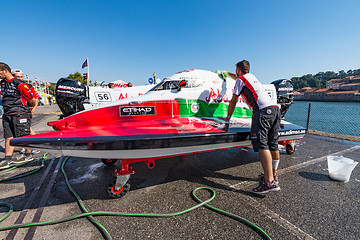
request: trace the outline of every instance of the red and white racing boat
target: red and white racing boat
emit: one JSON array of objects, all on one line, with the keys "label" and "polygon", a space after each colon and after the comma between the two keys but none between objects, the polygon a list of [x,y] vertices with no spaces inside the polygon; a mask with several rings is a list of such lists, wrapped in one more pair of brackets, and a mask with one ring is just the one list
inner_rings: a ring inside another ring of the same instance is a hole
[{"label": "red and white racing boat", "polygon": [[[117,159],[121,159],[121,169],[115,171],[117,179],[113,186],[108,189],[109,195],[113,197],[123,196],[128,190],[128,179],[134,171],[129,167],[129,163],[143,161],[152,169],[156,159],[195,153],[248,146],[252,144],[249,138],[252,112],[242,98],[238,100],[231,122],[226,122],[220,117],[226,117],[228,105],[231,98],[235,82],[230,78],[223,79],[218,74],[203,70],[187,70],[175,74],[165,79],[142,96],[116,101],[76,113],[57,121],[49,123],[56,131],[13,139],[10,143],[14,146],[19,146],[42,149],[46,151],[59,151],[66,156],[75,156],[89,158],[101,158],[105,164],[113,164]],[[280,135],[280,143],[286,147],[288,153],[292,153],[295,149],[293,140],[301,138],[306,134],[306,129],[283,120],[281,124]],[[268,92],[273,98],[277,98],[276,86],[270,83],[267,87]],[[286,93],[281,91],[282,103],[293,89],[286,88]],[[284,115],[291,101],[281,105]],[[276,83],[288,86],[290,80],[281,80]]]}]

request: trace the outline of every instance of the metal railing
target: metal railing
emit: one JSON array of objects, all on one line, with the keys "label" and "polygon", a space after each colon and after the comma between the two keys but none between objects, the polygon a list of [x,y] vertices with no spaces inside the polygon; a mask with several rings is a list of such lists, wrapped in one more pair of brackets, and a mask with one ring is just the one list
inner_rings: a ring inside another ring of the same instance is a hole
[{"label": "metal railing", "polygon": [[360,110],[360,103],[350,102],[308,102],[296,101],[289,109],[285,116],[286,121],[308,128],[308,129],[331,133],[348,135],[360,137],[360,126],[359,122]]}]

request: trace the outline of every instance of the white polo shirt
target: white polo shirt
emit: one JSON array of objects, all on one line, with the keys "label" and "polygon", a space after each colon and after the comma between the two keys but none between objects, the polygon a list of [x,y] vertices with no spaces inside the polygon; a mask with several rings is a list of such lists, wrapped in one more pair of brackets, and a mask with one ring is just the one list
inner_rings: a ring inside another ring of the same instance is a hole
[{"label": "white polo shirt", "polygon": [[276,99],[275,101],[271,99],[271,98],[263,86],[257,79],[253,74],[249,73],[246,74],[236,79],[236,81],[233,93],[239,96],[241,94],[244,98],[247,103],[253,110],[254,111],[265,108],[269,106],[276,106],[277,104]]}]

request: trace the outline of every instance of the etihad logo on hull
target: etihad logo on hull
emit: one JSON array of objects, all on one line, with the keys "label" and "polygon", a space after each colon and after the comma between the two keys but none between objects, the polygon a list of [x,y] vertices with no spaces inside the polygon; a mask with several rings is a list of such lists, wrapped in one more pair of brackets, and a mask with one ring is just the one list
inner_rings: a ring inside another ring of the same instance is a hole
[{"label": "etihad logo on hull", "polygon": [[155,107],[153,106],[147,106],[145,107],[120,107],[120,116],[124,116],[139,115],[154,115],[155,113]]}]

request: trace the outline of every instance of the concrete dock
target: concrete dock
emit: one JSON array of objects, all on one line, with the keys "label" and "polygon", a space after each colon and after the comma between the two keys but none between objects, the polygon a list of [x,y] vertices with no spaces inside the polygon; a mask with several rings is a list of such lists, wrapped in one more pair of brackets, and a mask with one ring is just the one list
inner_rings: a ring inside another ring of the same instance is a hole
[{"label": "concrete dock", "polygon": [[[259,196],[252,193],[251,189],[257,185],[257,178],[261,171],[258,155],[250,148],[232,149],[156,160],[154,169],[148,169],[145,163],[132,164],[135,174],[130,178],[131,190],[121,199],[110,199],[106,192],[106,188],[114,178],[114,171],[118,165],[106,166],[98,159],[70,158],[65,166],[65,170],[74,189],[79,195],[88,211],[106,211],[130,213],[171,213],[184,210],[196,204],[191,195],[191,191],[198,187],[210,187],[215,190],[216,196],[210,205],[243,217],[260,227],[273,239],[359,239],[360,233],[360,165],[354,169],[349,182],[345,183],[331,180],[328,175],[327,156],[343,156],[360,161],[360,143],[309,134],[301,140],[297,141],[294,155],[287,155],[282,148],[278,174],[281,191]],[[65,158],[49,154],[43,168],[31,175],[14,180],[0,182],[0,202],[11,203],[14,207],[14,212],[0,224],[2,226],[23,223],[54,220],[82,213],[75,198],[67,188],[60,164]],[[114,239],[262,239],[258,233],[244,224],[202,207],[186,214],[167,218],[124,217],[106,216],[95,217],[107,230]],[[102,239],[102,235],[88,219],[82,219],[51,225],[14,230],[0,231],[0,239]],[[51,106],[39,106],[34,117],[33,129],[39,133],[53,130],[46,123],[57,119],[60,112],[56,104]],[[40,159],[1,175],[0,179],[32,171],[41,165]],[[0,158],[4,158],[4,139],[1,138]],[[0,218],[5,215],[6,207],[0,207]],[[205,199],[209,197],[207,191],[198,193]]]}]

